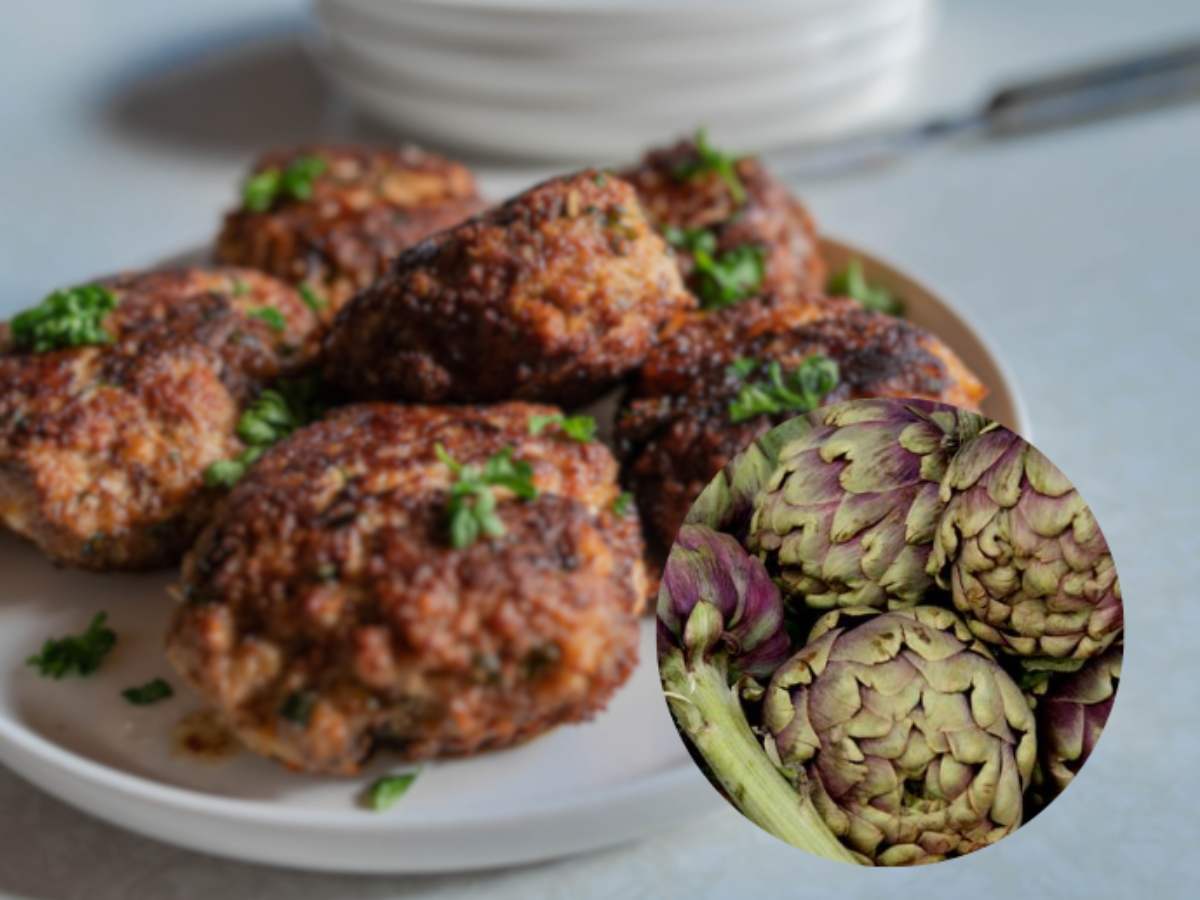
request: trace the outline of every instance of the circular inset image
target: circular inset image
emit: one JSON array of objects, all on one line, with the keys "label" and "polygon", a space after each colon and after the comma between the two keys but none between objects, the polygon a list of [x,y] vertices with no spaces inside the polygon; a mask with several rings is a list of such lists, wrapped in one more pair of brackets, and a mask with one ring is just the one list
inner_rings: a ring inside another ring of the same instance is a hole
[{"label": "circular inset image", "polygon": [[747,817],[780,839],[825,857],[867,865],[907,865],[947,860],[992,845],[1030,820],[1071,782],[1093,749],[1112,707],[1120,675],[1123,640],[1122,597],[1111,553],[1089,508],[1060,470],[1020,436],[977,413],[925,400],[869,399],[836,404],[787,421],[749,445],[711,481],[694,504],[670,551],[657,601],[659,664],[664,693],[681,735],[711,782]]}]

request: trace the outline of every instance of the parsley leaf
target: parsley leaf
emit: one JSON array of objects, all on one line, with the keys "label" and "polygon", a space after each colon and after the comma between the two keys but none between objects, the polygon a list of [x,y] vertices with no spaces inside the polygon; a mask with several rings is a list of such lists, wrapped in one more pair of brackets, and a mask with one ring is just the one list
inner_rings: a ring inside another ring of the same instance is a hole
[{"label": "parsley leaf", "polygon": [[313,194],[313,180],[327,169],[326,161],[317,156],[302,156],[294,160],[284,168],[270,167],[252,175],[243,185],[243,208],[250,212],[264,212],[270,209],[278,199],[309,200]]},{"label": "parsley leaf", "polygon": [[591,442],[595,437],[597,426],[595,418],[589,415],[566,416],[559,414],[535,415],[529,417],[528,430],[530,435],[537,436],[547,427],[551,425],[558,425],[563,433],[573,440],[582,443]]},{"label": "parsley leaf", "polygon": [[385,811],[393,805],[406,793],[418,776],[419,772],[413,772],[404,774],[383,776],[371,784],[366,793],[366,802],[371,809],[377,812]]},{"label": "parsley leaf", "polygon": [[270,446],[318,418],[323,413],[323,407],[318,398],[319,384],[315,378],[308,377],[281,381],[272,389],[264,390],[239,419],[236,429],[237,436],[248,446],[237,457],[212,463],[204,470],[204,482],[209,487],[232,487]]},{"label": "parsley leaf", "polygon": [[322,297],[307,283],[300,283],[298,290],[302,300],[311,311],[317,313],[326,308],[328,304],[326,300]]},{"label": "parsley leaf", "polygon": [[668,242],[689,252],[692,256],[698,278],[698,291],[704,309],[717,309],[731,306],[752,295],[761,287],[765,274],[765,253],[760,246],[745,243],[717,255],[717,241],[712,232],[702,229],[683,229],[669,226],[663,234]]},{"label": "parsley leaf", "polygon": [[838,369],[835,361],[824,356],[814,355],[809,357],[794,370],[785,373],[778,361],[771,361],[767,366],[767,380],[745,383],[729,407],[731,422],[737,423],[761,414],[773,414],[786,411],[801,413],[817,408],[825,397],[838,383]]},{"label": "parsley leaf", "polygon": [[481,536],[498,537],[505,533],[504,525],[496,513],[496,499],[492,487],[505,487],[523,500],[535,499],[538,494],[532,480],[532,466],[526,461],[512,459],[512,448],[506,448],[489,457],[482,468],[473,464],[464,465],[453,459],[439,442],[434,448],[438,459],[449,467],[456,478],[450,489],[450,500],[447,506],[448,531],[451,545],[458,550],[471,545]]},{"label": "parsley leaf", "polygon": [[280,708],[279,713],[282,717],[297,725],[306,726],[310,719],[316,703],[316,695],[310,691],[297,691],[288,695]]},{"label": "parsley leaf", "polygon": [[746,201],[746,193],[736,168],[740,157],[720,151],[709,143],[706,129],[702,128],[697,131],[694,139],[695,147],[695,159],[685,163],[674,170],[674,177],[678,180],[689,180],[701,174],[714,173],[724,181],[735,204],[740,206]]},{"label": "parsley leaf", "polygon": [[614,500],[611,508],[613,513],[618,516],[624,516],[628,511],[633,501],[633,495],[627,491],[623,491]]},{"label": "parsley leaf", "polygon": [[759,365],[758,361],[752,358],[742,357],[735,360],[727,366],[726,371],[729,376],[739,380],[743,379],[756,369]]},{"label": "parsley leaf", "polygon": [[853,259],[844,270],[833,275],[827,283],[827,293],[836,296],[845,296],[857,300],[867,309],[899,317],[904,311],[903,303],[884,287],[870,284],[866,279],[860,259]]},{"label": "parsley leaf", "polygon": [[118,303],[113,293],[99,284],[89,284],[51,293],[38,305],[15,315],[10,324],[12,341],[16,348],[39,353],[61,348],[110,343],[113,337],[101,327],[103,319]]},{"label": "parsley leaf", "polygon": [[277,309],[270,307],[262,307],[249,311],[248,316],[256,318],[266,323],[276,332],[281,333],[286,330],[287,324],[285,317]]},{"label": "parsley leaf", "polygon": [[161,678],[156,678],[144,684],[121,691],[123,697],[130,703],[134,705],[149,705],[172,697],[174,692],[170,684]]},{"label": "parsley leaf", "polygon": [[39,654],[33,655],[26,660],[27,665],[36,668],[42,676],[57,679],[73,674],[83,678],[93,674],[116,643],[116,633],[106,626],[107,614],[102,612],[95,616],[83,634],[46,640]]}]

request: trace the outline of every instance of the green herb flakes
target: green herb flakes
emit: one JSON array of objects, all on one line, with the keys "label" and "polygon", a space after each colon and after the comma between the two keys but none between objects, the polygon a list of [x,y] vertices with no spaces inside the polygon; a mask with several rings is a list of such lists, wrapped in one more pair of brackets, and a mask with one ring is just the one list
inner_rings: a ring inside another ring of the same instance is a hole
[{"label": "green herb flakes", "polygon": [[248,313],[249,316],[260,320],[268,324],[272,329],[278,333],[282,333],[286,330],[287,324],[285,317],[277,309],[270,307],[263,307],[252,310]]},{"label": "green herb flakes", "polygon": [[450,490],[450,500],[447,507],[448,530],[451,545],[458,550],[476,543],[480,536],[499,537],[505,533],[504,525],[496,513],[496,499],[492,487],[507,488],[520,498],[527,500],[536,498],[538,493],[532,481],[532,468],[528,462],[512,459],[512,448],[506,448],[491,456],[481,468],[473,464],[464,465],[453,459],[440,443],[435,448],[438,459],[450,468],[456,479]]},{"label": "green herb flakes", "polygon": [[833,296],[844,296],[857,300],[867,309],[895,316],[903,315],[904,309],[903,303],[884,287],[870,284],[866,279],[860,259],[853,259],[844,270],[833,275],[827,283],[827,293]]},{"label": "green herb flakes", "polygon": [[247,448],[235,458],[212,463],[204,470],[204,482],[209,487],[232,487],[268,448],[301,427],[313,421],[321,415],[323,408],[317,397],[319,386],[316,378],[306,377],[282,381],[273,389],[264,390],[239,419],[235,432]]},{"label": "green herb flakes", "polygon": [[313,180],[327,169],[327,164],[322,158],[313,156],[303,156],[294,160],[282,169],[275,167],[268,168],[251,176],[243,185],[243,208],[249,212],[261,213],[270,209],[278,199],[309,200],[313,194]]},{"label": "green herb flakes", "polygon": [[102,612],[97,614],[82,634],[46,640],[40,652],[26,659],[27,665],[37,669],[42,676],[57,679],[72,675],[87,677],[94,673],[115,645],[117,637],[114,631],[106,626],[107,614]]},{"label": "green herb flakes", "polygon": [[121,691],[122,696],[131,704],[139,706],[150,705],[172,697],[174,692],[170,684],[161,678],[156,678],[144,684]]},{"label": "green herb flakes", "polygon": [[683,229],[672,227],[665,230],[664,235],[669,243],[691,253],[698,278],[697,290],[704,309],[717,309],[731,306],[756,293],[761,286],[765,275],[765,253],[761,247],[751,244],[744,244],[717,254],[717,238],[709,231],[702,229]]},{"label": "green herb flakes", "polygon": [[589,415],[566,416],[559,414],[539,415],[535,414],[530,417],[528,425],[529,434],[537,437],[547,426],[558,425],[562,432],[572,440],[582,443],[588,443],[595,439],[597,424],[595,418]]},{"label": "green herb flakes", "polygon": [[288,721],[301,726],[307,726],[316,703],[316,695],[309,691],[298,691],[288,695],[280,708],[279,714]]},{"label": "green herb flakes", "polygon": [[63,348],[110,343],[113,337],[101,327],[105,316],[117,306],[117,299],[111,291],[97,283],[52,292],[37,306],[17,314],[10,322],[11,339],[16,348],[37,353]]},{"label": "green herb flakes", "polygon": [[673,174],[677,180],[688,180],[702,174],[715,173],[726,185],[735,204],[741,206],[746,200],[745,190],[737,171],[737,164],[740,158],[716,149],[709,143],[706,129],[702,128],[697,131],[694,139],[696,155],[694,159],[676,168]]},{"label": "green herb flakes", "polygon": [[328,302],[315,291],[315,289],[306,283],[299,284],[298,291],[302,300],[309,309],[315,313],[319,313],[328,306]]},{"label": "green herb flakes", "polygon": [[729,405],[730,420],[737,423],[761,414],[773,414],[783,412],[805,413],[818,407],[824,398],[838,383],[838,370],[836,362],[826,357],[815,355],[809,357],[794,370],[785,373],[777,360],[767,364],[767,380],[744,383],[736,398]]},{"label": "green herb flakes", "polygon": [[373,782],[367,790],[365,796],[366,803],[369,808],[377,812],[382,812],[387,810],[392,806],[406,793],[418,776],[419,772],[383,776]]},{"label": "green herb flakes", "polygon": [[634,499],[632,493],[625,491],[619,494],[614,500],[611,508],[613,513],[621,518],[626,515],[630,509]]}]

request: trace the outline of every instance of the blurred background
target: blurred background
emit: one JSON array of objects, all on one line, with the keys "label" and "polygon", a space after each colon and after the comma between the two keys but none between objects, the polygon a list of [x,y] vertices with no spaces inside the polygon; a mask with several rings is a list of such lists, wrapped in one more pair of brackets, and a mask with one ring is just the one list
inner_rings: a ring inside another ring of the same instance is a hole
[{"label": "blurred background", "polygon": [[[492,198],[580,162],[616,163],[707,124],[719,144],[788,162],[793,145],[971,109],[999,85],[1057,69],[1200,38],[1197,0],[768,0],[738,3],[715,0],[223,0],[170,4],[154,0],[59,0],[4,4],[0,161],[0,316],[32,304],[56,287],[122,268],[143,266],[210,241],[250,159],[264,148],[316,139],[414,140],[469,160]],[[1035,442],[1070,476],[1092,505],[1119,562],[1131,635],[1120,702],[1087,776],[1105,790],[1070,790],[1031,826],[982,855],[927,873],[890,873],[890,883],[934,898],[991,895],[1184,897],[1194,815],[1181,806],[1196,773],[1199,694],[1194,645],[1197,581],[1200,430],[1174,398],[1200,380],[1200,322],[1191,267],[1200,238],[1200,103],[1008,140],[972,138],[940,143],[891,163],[794,179],[822,229],[879,254],[925,281],[974,322],[1012,371],[1028,408]],[[729,811],[631,847],[543,866],[458,877],[380,880],[305,875],[213,860],[137,838],[83,817],[0,769],[0,895],[49,897],[336,896],[732,896],[750,882],[794,894],[868,896],[878,889],[831,864],[802,860],[816,883],[796,882],[801,859]]]}]

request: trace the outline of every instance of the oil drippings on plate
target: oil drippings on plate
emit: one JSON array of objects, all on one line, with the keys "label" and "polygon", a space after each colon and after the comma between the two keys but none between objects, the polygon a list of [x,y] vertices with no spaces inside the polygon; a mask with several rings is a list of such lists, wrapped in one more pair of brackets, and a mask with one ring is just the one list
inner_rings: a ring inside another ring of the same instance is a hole
[{"label": "oil drippings on plate", "polygon": [[171,748],[175,755],[195,761],[207,763],[219,763],[238,754],[240,747],[235,737],[221,721],[215,711],[201,708],[186,715],[173,727],[171,734]]}]

